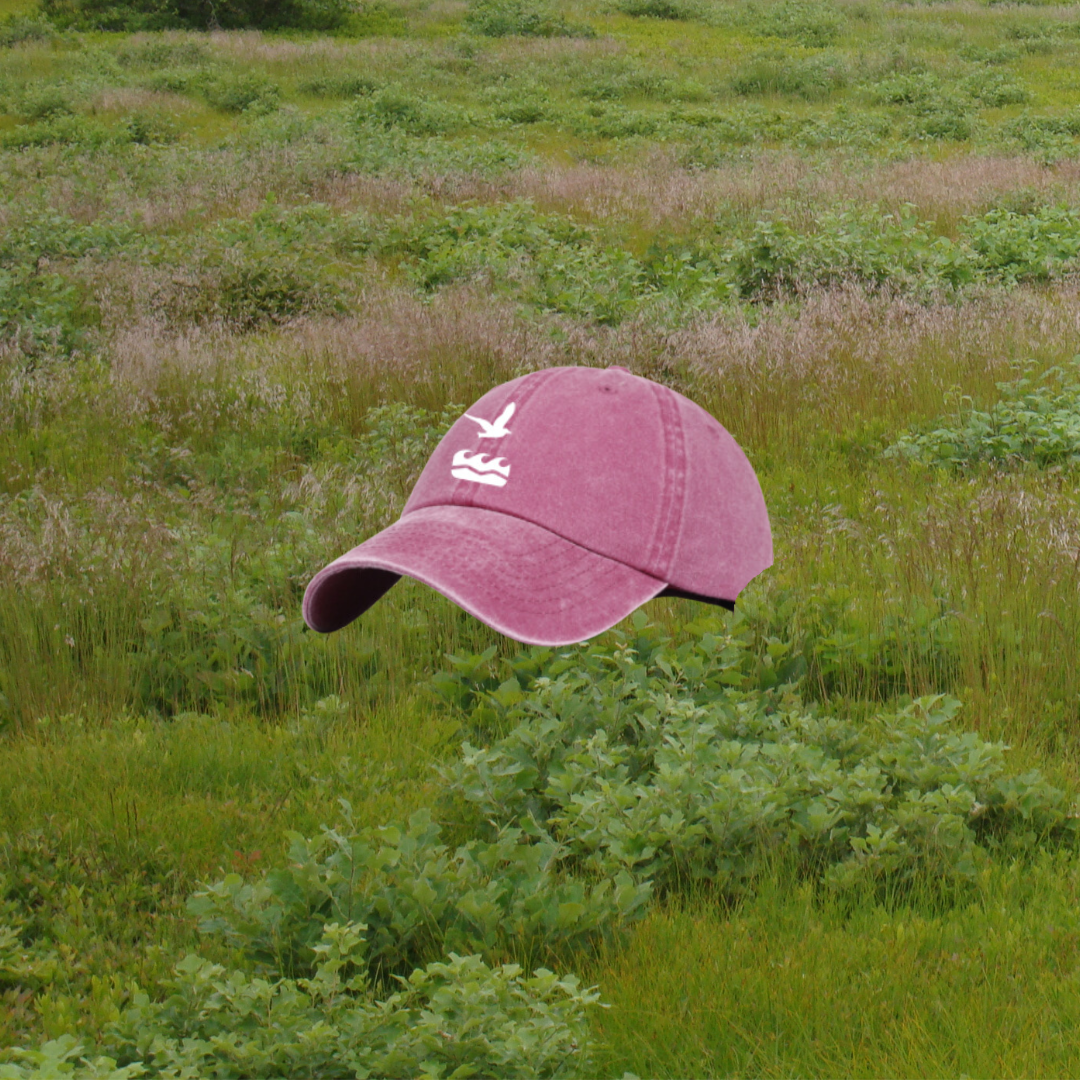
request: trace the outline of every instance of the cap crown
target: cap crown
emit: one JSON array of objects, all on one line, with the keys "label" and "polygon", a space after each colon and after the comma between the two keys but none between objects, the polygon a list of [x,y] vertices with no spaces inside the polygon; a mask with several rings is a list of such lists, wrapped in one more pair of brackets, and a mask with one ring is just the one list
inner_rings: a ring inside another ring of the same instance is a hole
[{"label": "cap crown", "polygon": [[477,507],[521,518],[593,552],[637,569],[679,589],[718,599],[734,599],[749,580],[773,563],[771,534],[763,496],[752,467],[730,434],[708,413],[675,391],[617,368],[601,369],[566,367],[535,372],[494,388],[458,419],[433,453],[406,505],[402,516],[421,508],[442,505]]}]

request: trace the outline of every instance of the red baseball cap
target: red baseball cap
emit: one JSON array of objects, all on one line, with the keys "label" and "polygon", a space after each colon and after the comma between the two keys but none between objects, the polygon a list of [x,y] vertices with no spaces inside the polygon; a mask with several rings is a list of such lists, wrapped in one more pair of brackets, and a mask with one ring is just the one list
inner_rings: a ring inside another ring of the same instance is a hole
[{"label": "red baseball cap", "polygon": [[579,642],[608,629],[646,601],[660,595],[683,596],[731,607],[744,585],[773,562],[771,531],[763,495],[751,465],[731,435],[706,411],[673,390],[619,368],[562,367],[536,371],[493,388],[455,422],[426,465],[398,521],[323,568],[308,585],[303,604],[304,620],[315,631],[330,632],[353,622],[404,574],[427,584],[499,632],[524,643],[556,646]]}]

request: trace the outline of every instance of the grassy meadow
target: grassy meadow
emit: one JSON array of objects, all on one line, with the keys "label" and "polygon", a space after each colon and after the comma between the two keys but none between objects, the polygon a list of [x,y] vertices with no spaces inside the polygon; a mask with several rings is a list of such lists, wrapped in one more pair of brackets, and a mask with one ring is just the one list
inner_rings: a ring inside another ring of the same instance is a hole
[{"label": "grassy meadow", "polygon": [[[862,0],[362,0],[336,33],[91,29],[0,0],[0,1077],[119,1075],[1067,1076],[1080,1074],[1080,488],[1080,4]],[[672,387],[705,406],[738,439],[758,473],[774,527],[775,565],[749,586],[730,617],[684,600],[658,600],[594,643],[564,650],[524,649],[407,579],[346,631],[321,638],[299,616],[304,586],[322,565],[395,520],[430,452],[459,413],[493,385],[542,366],[618,364]]]}]

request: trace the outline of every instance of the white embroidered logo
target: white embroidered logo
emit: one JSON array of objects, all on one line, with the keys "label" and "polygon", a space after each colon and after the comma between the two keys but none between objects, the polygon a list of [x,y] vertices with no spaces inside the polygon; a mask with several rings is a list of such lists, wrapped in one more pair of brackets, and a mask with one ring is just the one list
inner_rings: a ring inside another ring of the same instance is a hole
[{"label": "white embroidered logo", "polygon": [[484,453],[471,453],[465,450],[460,450],[455,453],[452,463],[452,476],[458,479],[500,487],[505,486],[510,473],[510,466],[501,456],[488,461],[484,460],[489,456]]},{"label": "white embroidered logo", "polygon": [[479,424],[481,428],[478,438],[500,438],[511,433],[505,426],[512,416],[516,407],[516,403],[511,402],[493,423],[466,413],[465,417]]}]

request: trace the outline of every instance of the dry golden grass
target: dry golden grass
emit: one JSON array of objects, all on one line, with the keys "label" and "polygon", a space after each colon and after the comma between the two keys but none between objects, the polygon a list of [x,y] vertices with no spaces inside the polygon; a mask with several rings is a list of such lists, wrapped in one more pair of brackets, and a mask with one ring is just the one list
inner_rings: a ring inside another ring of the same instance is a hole
[{"label": "dry golden grass", "polygon": [[[1044,202],[1075,200],[1080,190],[1080,164],[1071,161],[1045,167],[1028,158],[969,155],[937,161],[924,158],[895,162],[861,162],[853,157],[835,157],[827,163],[802,155],[769,152],[714,169],[693,171],[677,168],[665,152],[639,165],[551,164],[526,168],[508,178],[498,191],[505,197],[534,199],[539,205],[586,219],[659,231],[667,228],[682,229],[725,212],[747,217],[783,211],[805,226],[824,210],[846,202],[869,204],[894,212],[910,204],[920,216],[951,226],[964,215],[979,212],[1003,197],[1021,194]],[[478,184],[472,197],[483,198],[484,186]]]},{"label": "dry golden grass", "polygon": [[179,94],[132,87],[111,87],[96,92],[87,103],[89,113],[106,112],[130,113],[140,111],[180,113],[192,111],[199,107],[189,98]]},{"label": "dry golden grass", "polygon": [[98,300],[116,329],[107,351],[116,379],[151,393],[163,371],[201,377],[257,362],[262,368],[362,384],[382,378],[456,400],[468,390],[533,369],[560,364],[621,365],[662,380],[690,382],[751,445],[766,446],[803,407],[816,407],[819,430],[841,433],[867,415],[886,425],[900,424],[912,415],[936,415],[954,386],[982,401],[994,397],[996,381],[1009,377],[1010,362],[1032,359],[1044,365],[1070,359],[1080,338],[1080,287],[1069,284],[1039,290],[988,291],[959,303],[946,299],[925,303],[906,297],[872,294],[855,286],[809,292],[797,306],[781,306],[751,315],[733,308],[679,330],[642,317],[615,328],[591,326],[559,317],[526,317],[512,304],[472,287],[449,288],[426,300],[400,286],[375,282],[359,293],[352,316],[304,318],[256,336],[238,334],[221,325],[171,326],[151,318],[124,320],[124,312],[145,306],[158,281],[136,275],[126,284],[104,285]]}]

